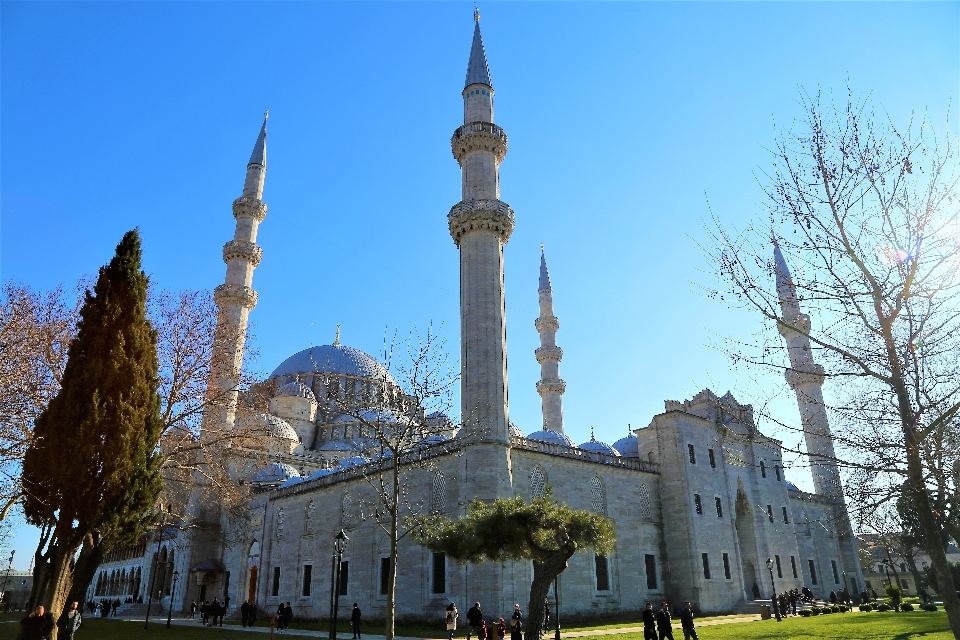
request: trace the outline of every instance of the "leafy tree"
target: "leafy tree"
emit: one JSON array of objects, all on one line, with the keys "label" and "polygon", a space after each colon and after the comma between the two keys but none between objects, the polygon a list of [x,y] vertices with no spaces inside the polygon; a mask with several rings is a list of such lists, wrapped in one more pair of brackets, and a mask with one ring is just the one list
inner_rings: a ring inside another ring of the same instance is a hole
[{"label": "leafy tree", "polygon": [[55,616],[59,615],[73,580],[73,559],[85,537],[123,529],[136,529],[162,490],[155,447],[161,432],[156,333],[146,316],[148,278],[141,270],[141,247],[137,230],[125,233],[110,264],[101,268],[93,293],[87,290],[75,337],[70,344],[60,390],[34,423],[34,436],[23,462],[24,513],[29,522],[41,528],[41,540],[37,550],[33,603],[45,605]]},{"label": "leafy tree", "polygon": [[615,528],[612,521],[600,515],[584,510],[575,510],[554,500],[548,487],[544,495],[534,499],[528,504],[519,496],[512,498],[499,498],[491,503],[475,500],[471,502],[466,516],[453,520],[437,517],[426,520],[413,534],[419,543],[434,551],[443,553],[459,562],[479,563],[484,561],[531,560],[535,563],[528,608],[527,640],[537,640],[541,637],[544,603],[553,580],[567,567],[568,560],[580,549],[589,548],[601,555],[612,550],[615,539]]}]

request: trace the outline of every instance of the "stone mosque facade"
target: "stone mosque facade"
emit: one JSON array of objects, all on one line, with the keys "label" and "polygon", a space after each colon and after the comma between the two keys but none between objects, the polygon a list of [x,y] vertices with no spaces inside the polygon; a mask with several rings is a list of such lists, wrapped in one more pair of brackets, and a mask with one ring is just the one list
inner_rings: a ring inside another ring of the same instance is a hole
[{"label": "stone mosque facade", "polygon": [[[863,578],[833,456],[833,446],[821,393],[823,374],[802,331],[810,319],[800,309],[787,265],[778,247],[774,252],[783,319],[780,328],[792,360],[787,382],[795,389],[811,461],[815,493],[802,492],[785,478],[780,442],[757,431],[751,407],[705,389],[687,401],[666,401],[663,412],[612,445],[594,440],[577,445],[564,432],[558,319],[554,314],[552,285],[544,256],[540,264],[537,362],[541,365],[542,430],[525,435],[509,421],[503,255],[515,223],[514,211],[500,198],[499,167],[507,151],[507,135],[494,121],[494,93],[477,16],[464,89],[464,124],[453,132],[451,150],[462,171],[462,200],[451,207],[446,222],[461,259],[461,429],[445,415],[428,416],[437,430],[422,447],[433,463],[415,472],[411,498],[450,518],[462,515],[469,500],[539,496],[548,484],[559,501],[608,516],[616,525],[616,547],[607,557],[578,551],[559,580],[560,616],[639,611],[648,602],[689,600],[704,613],[748,610],[758,588],[766,599],[771,592],[770,558],[777,591],[808,586],[819,598],[836,589],[862,590]],[[376,392],[401,393],[387,369],[370,355],[339,343],[308,348],[282,361],[270,375],[278,390],[261,422],[269,430],[271,463],[243,479],[254,486],[245,530],[203,536],[171,528],[107,557],[90,588],[89,599],[147,599],[148,590],[166,607],[183,610],[193,601],[229,598],[232,614],[242,601],[253,601],[268,612],[289,601],[299,617],[326,618],[332,605],[333,538],[342,527],[349,537],[342,564],[341,609],[357,602],[368,619],[385,615],[389,543],[376,524],[358,514],[370,488],[361,474],[368,463],[356,412],[335,411],[330,395],[349,396],[359,410]],[[506,617],[516,601],[526,609],[533,567],[529,561],[459,565],[406,539],[401,540],[397,570],[397,616],[440,619],[445,605],[454,600],[462,610],[479,600],[487,617]],[[262,199],[266,162],[266,118],[248,165],[242,196],[233,203],[236,234],[224,247],[226,281],[215,290],[221,328],[233,331],[240,355],[248,316],[258,300],[251,281],[262,256],[255,235],[268,210]],[[241,357],[216,368],[210,383],[225,389],[235,388]],[[474,427],[483,429],[484,438],[459,437]],[[229,410],[216,419],[233,420]]]}]

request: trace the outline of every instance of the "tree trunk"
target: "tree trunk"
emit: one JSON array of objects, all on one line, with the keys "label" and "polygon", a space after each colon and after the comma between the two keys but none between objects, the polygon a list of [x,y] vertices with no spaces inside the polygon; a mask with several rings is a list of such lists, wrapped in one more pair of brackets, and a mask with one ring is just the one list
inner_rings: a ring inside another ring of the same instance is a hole
[{"label": "tree trunk", "polygon": [[[40,603],[44,605],[47,611],[57,620],[62,610],[71,586],[73,577],[73,558],[80,544],[72,544],[51,542],[48,553],[50,560],[50,577]],[[55,626],[49,640],[57,640],[58,630]]]},{"label": "tree trunk", "polygon": [[96,574],[96,570],[102,562],[110,544],[103,539],[97,544],[90,533],[85,538],[79,555],[75,564],[73,574],[73,582],[66,602],[77,601],[82,606],[85,601],[87,591]]},{"label": "tree trunk", "polygon": [[43,595],[46,591],[46,587],[50,577],[50,565],[48,556],[44,551],[46,544],[46,540],[41,540],[35,553],[33,580],[31,591],[27,604],[27,610],[32,612],[39,604],[43,604]]},{"label": "tree trunk", "polygon": [[528,605],[527,619],[524,623],[526,627],[525,640],[541,640],[543,631],[544,607],[551,584],[567,566],[567,562],[576,550],[566,547],[554,552],[543,562],[535,565],[534,576],[530,591],[530,599]]},{"label": "tree trunk", "polygon": [[390,531],[390,560],[386,618],[385,623],[385,640],[394,640],[395,636],[396,592],[397,561],[398,551],[399,522],[400,494],[399,479],[400,467],[399,462],[395,456],[392,468],[393,473],[392,502],[389,506],[391,522]]}]

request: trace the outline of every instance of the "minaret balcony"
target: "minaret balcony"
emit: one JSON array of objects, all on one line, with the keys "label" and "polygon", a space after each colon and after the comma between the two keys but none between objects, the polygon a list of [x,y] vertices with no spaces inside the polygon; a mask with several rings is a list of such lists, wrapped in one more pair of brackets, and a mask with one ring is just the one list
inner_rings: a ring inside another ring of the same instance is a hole
[{"label": "minaret balcony", "polygon": [[557,346],[541,346],[535,350],[535,356],[538,363],[542,364],[547,361],[552,361],[559,362],[562,360],[563,352],[561,348]]},{"label": "minaret balcony", "polygon": [[535,327],[538,333],[551,332],[555,332],[559,330],[559,319],[555,316],[546,316],[542,317],[538,317],[535,321]]},{"label": "minaret balcony", "polygon": [[562,395],[565,391],[566,384],[564,380],[557,378],[551,379],[543,379],[536,382],[536,391],[542,396],[550,394],[557,395]]},{"label": "minaret balcony", "polygon": [[262,248],[255,244],[250,242],[233,240],[226,243],[223,248],[223,256],[224,262],[228,264],[233,260],[243,260],[251,264],[255,267],[258,266],[262,258]]},{"label": "minaret balcony", "polygon": [[220,309],[226,306],[240,306],[249,309],[253,309],[256,305],[258,300],[258,296],[256,291],[250,287],[242,285],[228,284],[221,284],[214,289],[214,298],[215,302]]},{"label": "minaret balcony", "polygon": [[267,205],[259,199],[250,197],[239,197],[233,203],[233,214],[236,219],[243,217],[253,218],[259,223],[263,221],[267,213]]},{"label": "minaret balcony", "polygon": [[448,214],[448,225],[450,233],[455,243],[459,246],[461,240],[467,233],[477,230],[488,230],[498,233],[503,244],[507,243],[512,233],[514,226],[514,213],[511,207],[498,199],[472,199],[462,201],[454,205]]},{"label": "minaret balcony", "polygon": [[507,136],[501,127],[489,122],[476,121],[462,125],[454,133],[451,139],[452,152],[457,161],[462,164],[462,159],[469,153],[475,151],[487,151],[494,154],[498,163],[502,161],[507,151]]}]

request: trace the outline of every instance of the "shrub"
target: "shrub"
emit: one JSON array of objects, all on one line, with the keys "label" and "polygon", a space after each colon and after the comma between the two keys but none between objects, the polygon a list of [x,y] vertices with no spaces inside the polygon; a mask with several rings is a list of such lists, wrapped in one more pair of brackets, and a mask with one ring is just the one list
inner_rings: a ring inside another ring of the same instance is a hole
[{"label": "shrub", "polygon": [[850,609],[850,607],[846,605],[840,605],[839,607],[841,612],[848,612]]},{"label": "shrub", "polygon": [[890,605],[884,602],[885,603],[882,603],[877,606],[877,610],[883,612],[888,611],[891,609]]},{"label": "shrub", "polygon": [[863,604],[858,607],[861,612],[868,612],[872,611],[872,606],[869,604]]},{"label": "shrub", "polygon": [[832,607],[828,606],[826,606],[821,608],[821,615],[825,615],[833,613]]},{"label": "shrub", "polygon": [[810,609],[811,616],[812,615],[820,615],[822,611],[820,607],[815,606]]},{"label": "shrub", "polygon": [[812,614],[810,610],[802,609],[803,610],[798,610],[798,614],[803,617],[808,617],[812,615]]},{"label": "shrub", "polygon": [[912,604],[908,603],[902,603],[900,608],[902,612],[903,611],[908,612],[913,611],[914,608]]},{"label": "shrub", "polygon": [[922,610],[933,612],[938,611],[937,605],[933,603],[928,603],[921,605]]}]

